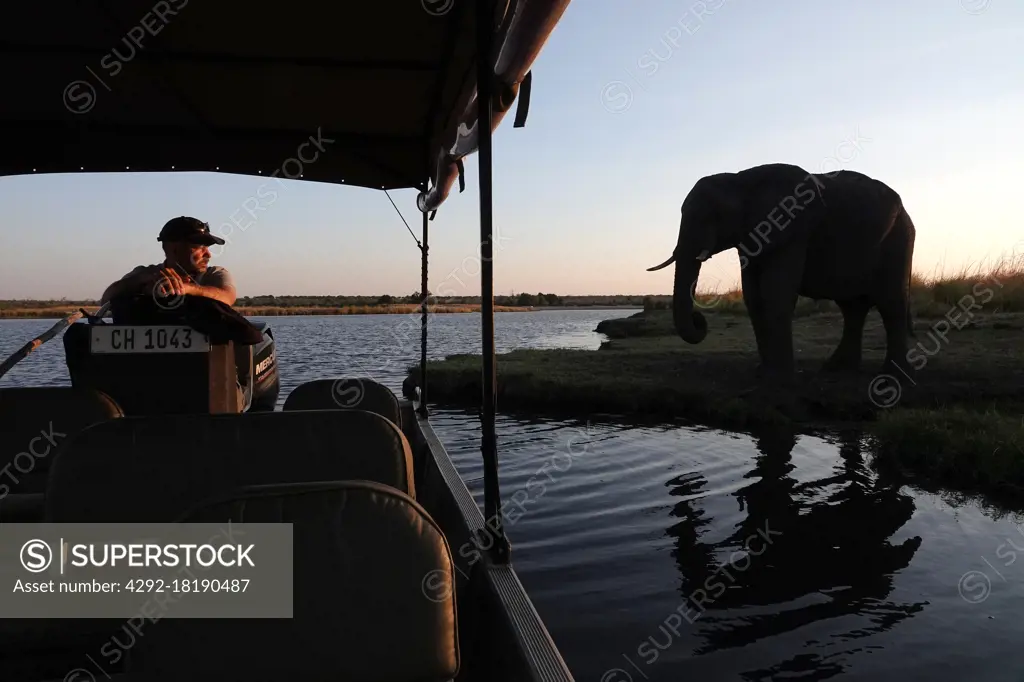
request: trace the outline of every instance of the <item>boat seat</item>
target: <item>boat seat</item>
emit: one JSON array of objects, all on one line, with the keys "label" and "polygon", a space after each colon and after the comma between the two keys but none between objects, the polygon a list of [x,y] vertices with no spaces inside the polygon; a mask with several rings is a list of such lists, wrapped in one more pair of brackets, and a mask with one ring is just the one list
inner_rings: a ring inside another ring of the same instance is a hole
[{"label": "boat seat", "polygon": [[[93,426],[65,442],[51,466],[43,507],[43,522],[171,522],[203,500],[254,484],[362,479],[384,482],[414,497],[412,457],[407,440],[394,424],[379,415],[355,410],[205,415],[161,415],[126,417]],[[29,669],[82,659],[83,654],[96,651],[115,633],[124,638],[124,620],[29,620],[0,618],[0,671],[9,660]]]},{"label": "boat seat", "polygon": [[8,494],[0,499],[0,524],[7,523],[28,523],[41,522],[43,518],[44,502],[44,492],[24,493]]},{"label": "boat seat", "polygon": [[387,418],[401,428],[403,423],[400,405],[398,398],[391,389],[371,379],[365,378],[337,378],[312,380],[299,385],[289,394],[282,408],[283,411],[299,410],[352,409],[369,411]]},{"label": "boat seat", "polygon": [[363,479],[387,484],[415,498],[412,458],[409,442],[394,423],[376,414],[355,410],[271,412],[234,414],[152,415],[127,417],[94,426],[68,442],[53,463],[46,491],[44,519],[49,522],[169,522],[202,500],[248,485]]},{"label": "boat seat", "polygon": [[45,489],[45,482],[57,449],[71,437],[92,424],[125,416],[118,404],[105,394],[97,390],[65,386],[50,387],[14,387],[0,389],[0,473],[0,492],[0,502],[9,494],[42,493]]},{"label": "boat seat", "polygon": [[[127,669],[129,680],[244,680],[251,682],[311,679],[357,682],[440,682],[454,679],[459,671],[460,657],[454,588],[454,565],[449,545],[439,526],[415,500],[392,488],[367,481],[246,487],[231,496],[204,504],[176,520],[193,523],[293,523],[293,619],[162,619],[150,624],[128,654]],[[424,591],[424,576],[431,576],[431,591]]]}]

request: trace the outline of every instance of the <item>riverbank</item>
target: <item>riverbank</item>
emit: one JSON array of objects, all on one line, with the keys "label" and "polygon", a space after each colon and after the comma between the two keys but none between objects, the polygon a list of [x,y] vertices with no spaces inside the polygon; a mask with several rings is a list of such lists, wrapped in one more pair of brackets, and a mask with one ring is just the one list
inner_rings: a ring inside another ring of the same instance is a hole
[{"label": "riverbank", "polygon": [[[789,389],[764,392],[753,377],[758,362],[752,329],[747,318],[725,313],[708,313],[709,336],[701,345],[688,345],[671,334],[671,313],[656,311],[597,325],[611,337],[599,350],[518,350],[498,356],[499,394],[503,405],[544,408],[564,407],[576,411],[685,417],[731,429],[781,424],[837,424],[871,421],[894,408],[1001,407],[1024,402],[1024,313],[995,314],[964,329],[948,331],[944,342],[924,321],[917,321],[917,365],[923,365],[912,378],[903,376],[879,379],[878,371],[884,358],[884,329],[874,313],[865,326],[863,368],[856,376],[821,373],[820,367],[841,339],[842,315],[824,313],[796,319],[793,336],[798,374]],[[481,390],[479,355],[457,355],[428,365],[428,385],[432,398],[477,401]]]},{"label": "riverbank", "polygon": [[[312,307],[234,306],[235,310],[247,317],[266,317],[307,315],[368,315],[391,314],[420,314],[421,310],[420,306],[413,304],[399,304],[395,305],[327,307]],[[98,310],[98,306],[92,306],[79,306],[15,309],[0,310],[0,319],[60,319],[82,308],[93,314]],[[457,305],[449,306],[427,306],[430,314],[480,313],[480,305]],[[526,312],[546,309],[540,308],[509,306],[495,306],[495,312]]]},{"label": "riverbank", "polygon": [[[612,414],[648,419],[683,419],[712,427],[751,432],[777,427],[807,432],[850,426],[867,432],[879,462],[958,488],[998,491],[1024,497],[1024,312],[1004,312],[1017,304],[1005,304],[958,319],[940,305],[925,307],[916,317],[912,348],[915,376],[883,377],[877,373],[884,358],[885,334],[878,314],[873,310],[865,326],[863,367],[857,375],[831,375],[819,370],[841,338],[842,318],[838,312],[817,312],[812,304],[801,302],[805,307],[794,322],[793,336],[798,374],[790,388],[767,390],[757,384],[753,374],[758,361],[750,319],[731,308],[705,310],[710,333],[701,345],[687,345],[674,335],[669,311],[647,311],[628,318],[604,321],[597,328],[611,338],[597,350],[520,350],[498,356],[498,403],[501,410],[573,415]],[[428,364],[428,395],[431,402],[478,405],[481,391],[480,359],[478,355],[459,355]],[[411,369],[411,381],[418,381],[417,367]]]},{"label": "riverbank", "polygon": [[[399,297],[389,295],[373,296],[348,296],[344,295],[322,296],[241,296],[233,307],[244,315],[252,316],[414,314],[420,313],[421,298],[415,295]],[[566,296],[539,293],[510,296],[494,296],[495,312],[529,312],[549,310],[634,310],[654,306],[668,306],[672,296],[658,295],[594,295]],[[23,300],[0,300],[0,319],[59,319],[83,308],[92,314],[98,309],[97,301],[88,299],[78,300]],[[481,306],[480,296],[436,296],[432,294],[427,299],[428,312],[441,314],[458,313],[479,313]]]}]

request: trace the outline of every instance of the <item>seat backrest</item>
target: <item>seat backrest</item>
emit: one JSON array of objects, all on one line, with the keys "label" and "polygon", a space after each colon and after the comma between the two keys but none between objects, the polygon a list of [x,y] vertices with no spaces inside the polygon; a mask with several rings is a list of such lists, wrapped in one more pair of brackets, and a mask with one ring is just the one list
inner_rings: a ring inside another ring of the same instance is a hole
[{"label": "seat backrest", "polygon": [[[177,520],[192,523],[293,523],[293,618],[277,620],[251,619],[185,619],[161,618],[147,627],[128,655],[127,671],[129,679],[160,680],[245,680],[254,682],[310,679],[361,682],[440,682],[456,678],[460,664],[452,553],[441,528],[417,502],[391,487],[355,480],[341,483],[279,485],[244,488],[229,498],[209,501]],[[208,655],[213,642],[217,654]]]},{"label": "seat backrest", "polygon": [[385,417],[402,428],[402,416],[398,398],[391,389],[371,379],[345,377],[347,378],[313,380],[299,385],[289,394],[282,409],[286,411],[295,410],[350,409],[369,411]]},{"label": "seat backrest", "polygon": [[32,493],[17,493],[0,496],[0,524],[9,523],[30,523],[41,522],[43,518],[44,492],[34,492]]},{"label": "seat backrest", "polygon": [[360,411],[299,411],[209,415],[163,415],[127,417],[85,429],[63,447],[51,469],[46,492],[44,519],[51,522],[169,522],[202,500],[249,485],[359,479],[385,483],[415,498],[412,458],[409,443],[396,425],[378,415]]},{"label": "seat backrest", "polygon": [[[44,493],[49,475],[59,454],[82,431],[97,423],[121,422],[124,415],[119,405],[105,393],[94,389],[58,386],[54,387],[13,387],[0,389],[0,471],[7,471],[0,475],[0,523],[35,523],[43,520]],[[63,650],[97,651],[122,624],[123,620],[86,619],[70,621],[66,619],[9,619],[0,614],[0,656],[3,679],[16,679],[15,669],[23,668],[37,672],[53,664],[55,651]]]},{"label": "seat backrest", "polygon": [[14,387],[0,389],[0,473],[0,499],[10,494],[42,493],[45,487],[45,481],[58,448],[83,429],[97,422],[123,417],[123,411],[108,395],[96,390],[63,386],[53,387]]}]

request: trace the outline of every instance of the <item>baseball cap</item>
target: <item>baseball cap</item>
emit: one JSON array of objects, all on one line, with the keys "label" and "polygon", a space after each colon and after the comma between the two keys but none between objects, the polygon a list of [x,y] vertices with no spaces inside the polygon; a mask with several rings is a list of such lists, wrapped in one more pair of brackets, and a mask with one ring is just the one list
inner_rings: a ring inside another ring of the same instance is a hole
[{"label": "baseball cap", "polygon": [[209,224],[192,217],[181,216],[169,220],[163,227],[157,239],[164,242],[184,242],[194,244],[210,245],[217,244],[221,245],[225,244],[225,240],[210,233]]}]

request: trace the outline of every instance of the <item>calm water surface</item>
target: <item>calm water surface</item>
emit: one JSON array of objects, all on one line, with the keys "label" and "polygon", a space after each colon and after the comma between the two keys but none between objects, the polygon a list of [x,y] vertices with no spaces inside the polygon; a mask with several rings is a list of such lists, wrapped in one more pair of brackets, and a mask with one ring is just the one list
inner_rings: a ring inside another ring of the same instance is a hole
[{"label": "calm water surface", "polygon": [[[1024,680],[1024,559],[1024,528],[1019,517],[949,500],[886,481],[873,471],[857,435],[761,439],[694,427],[640,427],[582,415],[578,422],[498,418],[502,495],[519,503],[505,508],[515,567],[578,681],[603,682],[707,680]],[[358,372],[399,390],[407,367],[418,360],[419,330],[408,316],[268,317],[277,339],[283,400],[294,386],[310,378]],[[518,347],[599,347],[596,322],[621,313],[598,310],[499,314],[495,320],[498,352]],[[434,410],[432,421],[472,491],[483,501],[478,421],[468,412]],[[479,318],[474,315],[435,315],[430,319],[431,357],[479,350]],[[68,384],[60,340],[55,338],[0,380],[0,385]],[[0,359],[7,356],[53,320],[0,321]]]}]

